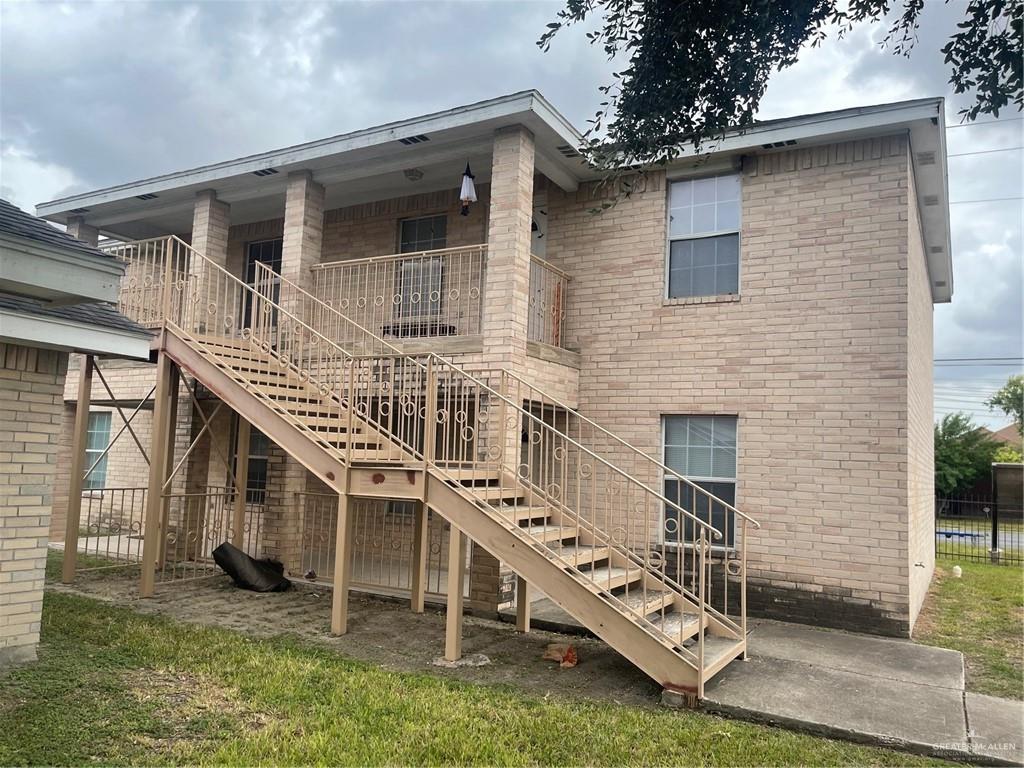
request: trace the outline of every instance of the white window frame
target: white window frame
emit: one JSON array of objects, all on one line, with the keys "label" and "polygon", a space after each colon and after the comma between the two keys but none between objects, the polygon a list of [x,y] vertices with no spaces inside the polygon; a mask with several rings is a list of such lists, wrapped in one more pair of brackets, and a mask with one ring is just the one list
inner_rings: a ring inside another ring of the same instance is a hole
[{"label": "white window frame", "polygon": [[[719,413],[690,413],[662,413],[660,417],[661,463],[662,467],[659,490],[663,494],[665,490],[665,481],[670,478],[664,468],[670,468],[667,459],[667,419],[682,417],[711,417],[734,418],[736,422],[736,478],[701,477],[678,474],[693,483],[706,482],[733,482],[735,486],[733,508],[740,509],[739,481],[739,450],[741,438],[739,414]],[[737,550],[741,533],[734,519],[733,528],[733,545],[711,543],[712,552],[729,552]],[[667,547],[681,547],[689,549],[693,546],[680,541],[667,541],[664,521],[658,526],[659,534],[659,543]]]},{"label": "white window frame", "polygon": [[[696,303],[703,299],[727,296],[740,296],[742,292],[743,242],[742,235],[743,213],[743,176],[739,168],[730,167],[699,174],[684,174],[668,175],[666,179],[665,200],[665,229],[666,237],[663,279],[663,301],[683,303],[692,302]],[[674,297],[670,296],[671,249],[674,242],[703,239],[736,233],[737,237],[737,289],[735,294],[711,294],[700,296],[684,296]],[[673,183],[688,181],[697,181],[722,176],[736,176],[740,183],[740,193],[737,226],[735,230],[731,229],[696,235],[689,235],[673,237],[671,233],[671,192]]]},{"label": "white window frame", "polygon": [[[447,213],[442,212],[423,216],[411,217],[398,220],[397,239],[397,246],[396,251],[399,253],[418,253],[431,250],[440,250],[447,248],[448,232],[447,228],[448,222],[448,217]],[[439,248],[421,249],[410,251],[402,251],[402,230],[405,224],[423,221],[433,219],[443,219],[445,222],[445,245]]]},{"label": "white window frame", "polygon": [[[104,453],[110,443],[110,434],[112,426],[112,415],[110,411],[90,410],[88,417],[85,453],[85,471],[88,472],[95,462],[99,455]],[[103,463],[89,475],[84,478],[82,492],[99,492],[106,486],[109,455],[109,450],[103,458]],[[93,418],[102,416],[106,416],[106,437],[102,448],[89,448],[89,435],[99,431],[92,430]],[[102,481],[96,486],[91,485],[102,470]]]}]

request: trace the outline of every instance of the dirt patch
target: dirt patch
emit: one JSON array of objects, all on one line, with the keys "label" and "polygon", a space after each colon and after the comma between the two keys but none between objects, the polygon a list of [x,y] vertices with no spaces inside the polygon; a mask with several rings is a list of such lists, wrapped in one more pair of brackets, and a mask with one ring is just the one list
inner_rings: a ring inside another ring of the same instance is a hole
[{"label": "dirt patch", "polygon": [[[118,603],[141,613],[164,615],[183,622],[216,626],[257,637],[292,635],[330,648],[343,655],[400,671],[415,671],[477,683],[504,684],[544,696],[566,696],[657,707],[662,689],[601,640],[536,630],[522,635],[509,623],[466,615],[464,622],[463,654],[483,653],[492,661],[488,666],[440,669],[432,663],[444,650],[445,618],[441,608],[428,608],[422,615],[411,612],[408,601],[393,601],[352,592],[349,605],[349,632],[341,637],[330,636],[331,592],[303,586],[290,592],[259,594],[238,589],[224,576],[173,585],[159,585],[152,599],[139,600],[135,578],[108,575],[102,578],[77,580],[73,587],[50,583],[47,588]],[[569,641],[578,651],[578,666],[565,670],[542,658],[548,644]]]},{"label": "dirt patch", "polygon": [[144,729],[136,739],[146,747],[161,752],[169,752],[185,744],[214,740],[243,731],[259,731],[272,721],[271,717],[250,707],[232,690],[207,677],[168,669],[158,670],[140,669],[125,675],[123,680],[130,695],[150,712],[150,728]]}]

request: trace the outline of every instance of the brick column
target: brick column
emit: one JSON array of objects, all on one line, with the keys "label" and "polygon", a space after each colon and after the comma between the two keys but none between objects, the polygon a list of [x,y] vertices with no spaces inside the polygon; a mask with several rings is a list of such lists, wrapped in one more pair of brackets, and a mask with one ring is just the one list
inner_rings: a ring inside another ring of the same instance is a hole
[{"label": "brick column", "polygon": [[[320,262],[323,236],[324,188],[313,180],[312,172],[300,171],[289,174],[286,193],[283,235],[281,275],[307,291],[312,289],[311,267]],[[267,517],[268,541],[273,541],[274,553],[292,574],[301,574],[300,559],[304,509],[297,495],[307,489],[308,472],[299,462],[282,452],[280,461],[272,462],[270,470],[273,475],[268,490]],[[288,306],[296,303],[286,288],[282,288],[281,301],[283,307],[301,316],[301,306]]]},{"label": "brick column", "polygon": [[[496,130],[493,146],[484,302],[483,328],[485,364],[522,372],[525,366],[529,302],[531,236],[534,178],[534,136],[520,125]],[[500,444],[503,461],[510,467],[518,467],[521,435],[518,420],[511,416],[490,421],[494,432],[486,437],[489,445]]]},{"label": "brick column", "polygon": [[94,247],[98,245],[99,232],[96,227],[86,224],[83,216],[71,216],[67,222],[67,233],[72,236]]},{"label": "brick column", "polygon": [[215,190],[202,190],[195,195],[191,245],[193,249],[220,265],[226,264],[230,210],[230,205],[217,199]]},{"label": "brick column", "polygon": [[309,291],[313,285],[310,268],[321,261],[324,211],[324,187],[313,180],[312,173],[308,171],[300,171],[289,174],[286,195],[282,253],[282,276]]},{"label": "brick column", "polygon": [[0,669],[9,663],[33,660],[39,636],[56,455],[63,412],[63,392],[68,353],[0,343],[0,410],[4,410],[4,463],[0,465],[0,577]]},{"label": "brick column", "polygon": [[488,362],[512,368],[521,366],[526,356],[530,267],[531,229],[534,178],[534,136],[520,125],[498,130],[494,135],[487,244],[488,248],[483,320],[484,350]]},{"label": "brick column", "polygon": [[[523,126],[512,126],[495,131],[492,158],[483,323],[484,357],[488,365],[520,371],[525,367],[529,301],[534,175],[534,135]],[[470,605],[477,611],[497,611],[498,592],[502,565],[492,556],[474,543],[471,577]],[[519,462],[521,428],[516,418],[492,420],[494,434],[488,434],[487,440],[501,444],[504,464],[515,469]]]}]

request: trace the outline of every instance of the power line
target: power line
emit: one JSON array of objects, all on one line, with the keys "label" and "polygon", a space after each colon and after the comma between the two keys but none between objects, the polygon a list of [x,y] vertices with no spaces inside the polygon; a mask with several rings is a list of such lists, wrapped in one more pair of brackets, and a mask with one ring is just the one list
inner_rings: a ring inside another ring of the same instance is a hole
[{"label": "power line", "polygon": [[1015,118],[1007,118],[976,122],[968,122],[950,125],[946,125],[945,128],[948,129],[989,125],[1024,120],[1024,117],[1017,117]]},{"label": "power line", "polygon": [[976,362],[999,361],[1024,361],[1024,357],[1015,357],[1006,356],[1002,357],[979,357],[957,358],[935,358],[933,362]]},{"label": "power line", "polygon": [[980,203],[984,203],[1019,200],[1024,199],[1024,197],[1018,196],[1010,197],[974,200],[956,201],[950,202],[949,205]]},{"label": "power line", "polygon": [[961,153],[947,154],[947,158],[961,157],[973,155],[977,155],[994,153],[1012,151],[1018,151],[1024,148],[1024,146],[1017,146],[1015,147],[999,148],[995,149],[974,151]]}]

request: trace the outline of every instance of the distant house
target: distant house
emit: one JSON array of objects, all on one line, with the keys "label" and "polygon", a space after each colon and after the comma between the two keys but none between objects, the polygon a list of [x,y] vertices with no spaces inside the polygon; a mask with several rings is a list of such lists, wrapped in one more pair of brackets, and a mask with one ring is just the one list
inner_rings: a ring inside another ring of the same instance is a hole
[{"label": "distant house", "polygon": [[990,434],[992,438],[997,441],[1016,448],[1019,450],[1022,446],[1022,440],[1020,432],[1016,424],[1012,423]]},{"label": "distant house", "polygon": [[63,410],[63,394],[69,351],[79,351],[101,356],[148,359],[150,334],[120,314],[110,302],[116,301],[124,268],[122,263],[0,199],[0,664],[33,659],[38,640],[52,493]]}]

